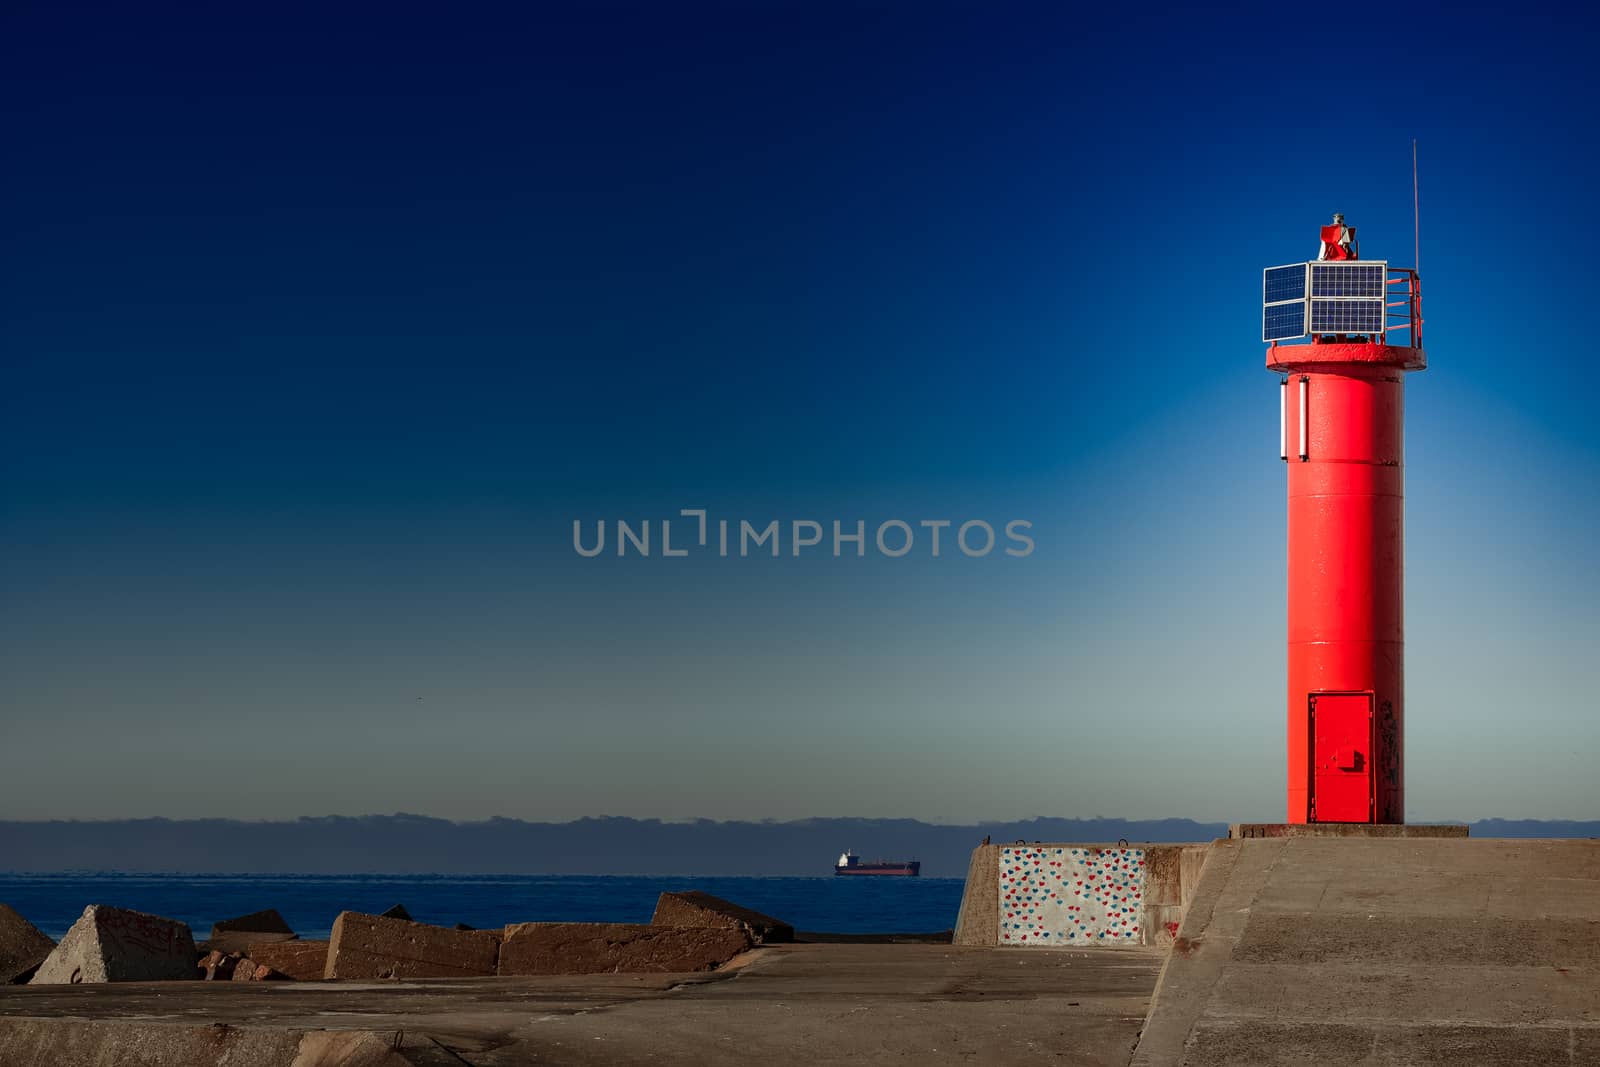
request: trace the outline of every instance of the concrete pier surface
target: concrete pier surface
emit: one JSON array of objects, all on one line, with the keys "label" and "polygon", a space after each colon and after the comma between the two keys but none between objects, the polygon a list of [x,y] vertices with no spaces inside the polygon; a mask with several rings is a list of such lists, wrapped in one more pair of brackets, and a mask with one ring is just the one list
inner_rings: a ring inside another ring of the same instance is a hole
[{"label": "concrete pier surface", "polygon": [[[1000,946],[1001,867],[1071,870],[1072,848],[976,849],[957,944],[836,942],[762,945],[711,972],[246,983],[183,981],[0,987],[0,1067],[399,1067],[403,1065],[868,1063],[1046,1063],[1125,1067],[1297,1064],[1399,1065],[1600,1064],[1600,842],[1354,834],[1337,835],[1248,836],[1169,850],[1114,848],[1119,873],[1110,892],[1129,909],[1170,909],[1182,917],[1151,944],[1100,942],[1091,947]],[[1042,875],[1044,897],[1009,908],[1070,910],[1065,901],[1098,892],[1072,877]],[[1110,867],[1112,851],[1089,848],[1090,861]]]},{"label": "concrete pier surface", "polygon": [[491,1067],[527,1064],[677,1064],[1048,1063],[1121,1067],[1129,1062],[1165,953],[1157,948],[1041,952],[915,944],[798,944],[759,947],[720,971],[689,975],[594,975],[558,977],[218,984],[194,982],[0,988],[0,1067],[37,1064],[53,1067],[200,1065],[204,1067],[398,1067],[409,1064]]},{"label": "concrete pier surface", "polygon": [[1275,1064],[1425,1065],[1600,1064],[1600,841],[1301,836],[1217,841],[1210,852],[1159,984],[1134,1060],[1139,1067]]}]

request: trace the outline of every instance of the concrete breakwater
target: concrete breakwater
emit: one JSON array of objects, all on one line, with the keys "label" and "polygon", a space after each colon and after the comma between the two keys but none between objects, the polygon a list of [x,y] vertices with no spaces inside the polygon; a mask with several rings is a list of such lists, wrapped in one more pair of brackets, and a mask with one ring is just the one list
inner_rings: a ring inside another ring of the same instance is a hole
[{"label": "concrete breakwater", "polygon": [[[1184,846],[1049,844],[986,845],[976,850],[955,943],[811,943],[721,900],[663,900],[651,924],[517,924],[492,931],[457,930],[353,911],[340,916],[335,941],[250,940],[250,930],[221,930],[192,949],[198,960],[221,954],[213,981],[118,981],[0,986],[0,1065],[267,1067],[663,1063],[1013,1063],[1057,1060],[1108,1067],[1362,1062],[1366,1065],[1600,1063],[1600,841],[1478,840],[1434,828],[1252,827],[1210,844]],[[183,934],[96,918],[94,930],[134,930],[160,948]],[[246,935],[232,981],[218,981],[233,954],[218,937]],[[741,944],[750,947],[712,968],[669,973],[644,967],[694,967]],[[256,980],[262,967],[285,974],[302,965],[312,980]]]},{"label": "concrete breakwater", "polygon": [[349,911],[339,914],[329,941],[302,941],[274,909],[215,923],[208,940],[196,944],[185,922],[102,904],[89,905],[58,945],[9,907],[0,906],[0,980],[35,985],[72,985],[134,981],[221,980],[244,981],[474,977],[538,974],[629,973],[675,973],[711,970],[758,944],[792,940],[795,931],[784,922],[701,892],[663,893],[649,924],[524,922],[489,931],[417,923],[398,905],[377,916]]}]

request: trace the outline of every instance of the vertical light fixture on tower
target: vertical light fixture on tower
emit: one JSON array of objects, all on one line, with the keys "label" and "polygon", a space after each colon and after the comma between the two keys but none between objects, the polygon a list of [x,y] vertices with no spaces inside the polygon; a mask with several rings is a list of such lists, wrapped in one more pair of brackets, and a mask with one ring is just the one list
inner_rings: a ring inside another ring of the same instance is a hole
[{"label": "vertical light fixture on tower", "polygon": [[1319,260],[1265,269],[1263,279],[1263,340],[1269,343],[1266,366],[1280,375],[1280,457],[1288,466],[1288,613],[1287,818],[1289,822],[1403,823],[1404,819],[1403,405],[1404,373],[1427,368],[1422,346],[1419,277],[1414,268],[1392,268],[1386,261],[1361,260],[1354,230],[1338,215],[1322,230]]}]

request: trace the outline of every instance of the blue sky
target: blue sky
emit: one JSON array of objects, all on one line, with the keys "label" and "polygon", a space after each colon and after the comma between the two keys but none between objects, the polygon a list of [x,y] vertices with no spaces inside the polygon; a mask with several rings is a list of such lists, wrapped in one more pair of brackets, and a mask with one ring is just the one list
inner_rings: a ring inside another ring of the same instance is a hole
[{"label": "blue sky", "polygon": [[[1043,815],[1267,819],[1282,813],[1284,473],[1275,453],[1276,388],[1257,339],[1260,268],[1313,255],[1316,227],[1337,209],[1359,226],[1365,255],[1411,260],[1411,138],[1421,142],[1422,258],[1430,370],[1408,381],[1408,817],[1595,817],[1596,494],[1600,452],[1587,375],[1597,103],[1593,16],[1521,7],[1447,19],[1375,8],[1335,24],[1279,8],[1127,15],[1046,5],[602,5],[559,8],[101,11],[62,5],[9,9],[0,28],[8,152],[0,314],[0,817],[295,814],[405,810],[457,817],[904,815],[946,821]],[[1031,521],[1030,557],[579,558],[571,521],[663,519],[688,506],[735,519]]]}]

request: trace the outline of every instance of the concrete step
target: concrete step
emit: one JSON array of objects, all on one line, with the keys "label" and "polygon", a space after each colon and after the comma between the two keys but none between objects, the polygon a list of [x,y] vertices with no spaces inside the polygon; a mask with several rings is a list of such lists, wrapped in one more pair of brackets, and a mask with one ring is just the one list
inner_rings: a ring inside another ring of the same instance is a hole
[{"label": "concrete step", "polygon": [[1475,839],[1282,837],[1226,840],[1214,843],[1158,984],[1132,1063],[1140,1067],[1305,1063],[1380,1065],[1447,1064],[1600,1063],[1600,841]]}]

